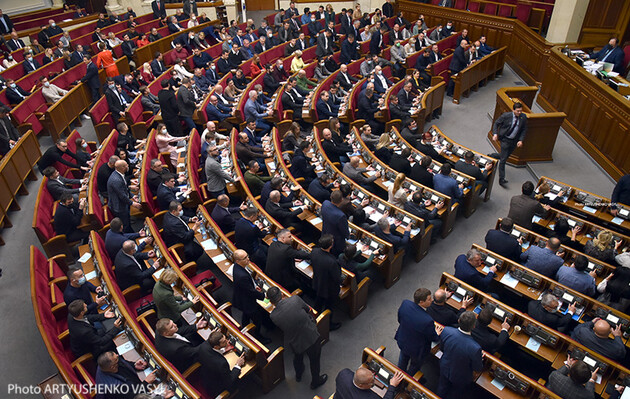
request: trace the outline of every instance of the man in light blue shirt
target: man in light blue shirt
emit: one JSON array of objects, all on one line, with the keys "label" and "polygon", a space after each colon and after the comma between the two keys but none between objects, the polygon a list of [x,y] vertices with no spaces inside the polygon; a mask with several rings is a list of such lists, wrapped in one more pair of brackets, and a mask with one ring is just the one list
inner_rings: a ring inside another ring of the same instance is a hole
[{"label": "man in light blue shirt", "polygon": [[522,253],[520,257],[523,262],[524,266],[550,278],[553,278],[564,263],[562,258],[556,254],[560,247],[560,241],[555,237],[548,240],[546,247],[542,248],[537,246],[531,246],[526,252]]},{"label": "man in light blue shirt", "polygon": [[587,273],[587,268],[588,262],[585,256],[579,255],[573,262],[571,266],[561,266],[556,275],[556,281],[585,295],[594,296],[596,292],[595,271]]},{"label": "man in light blue shirt", "polygon": [[463,184],[458,184],[456,180],[450,176],[451,171],[451,167],[449,163],[443,163],[439,173],[434,175],[433,180],[434,185],[434,189],[448,196],[452,197],[453,201],[459,202],[463,196]]}]

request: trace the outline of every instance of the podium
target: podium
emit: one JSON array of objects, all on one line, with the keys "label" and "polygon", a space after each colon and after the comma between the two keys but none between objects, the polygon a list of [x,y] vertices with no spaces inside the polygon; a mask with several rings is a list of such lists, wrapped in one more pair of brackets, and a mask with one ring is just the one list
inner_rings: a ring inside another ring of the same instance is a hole
[{"label": "podium", "polygon": [[529,162],[553,161],[552,154],[559,130],[566,116],[564,112],[536,113],[531,112],[532,104],[538,90],[537,86],[528,86],[524,87],[505,87],[497,90],[496,105],[488,137],[496,152],[500,152],[500,142],[493,140],[492,126],[498,117],[506,112],[512,112],[514,102],[523,103],[523,112],[527,117],[527,133],[522,146],[516,148],[507,161],[510,165],[523,166]]}]

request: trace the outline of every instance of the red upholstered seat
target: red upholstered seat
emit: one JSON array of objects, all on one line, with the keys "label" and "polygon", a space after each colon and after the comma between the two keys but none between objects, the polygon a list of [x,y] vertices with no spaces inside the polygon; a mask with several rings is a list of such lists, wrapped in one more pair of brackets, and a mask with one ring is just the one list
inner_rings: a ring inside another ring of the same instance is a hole
[{"label": "red upholstered seat", "polygon": [[496,15],[497,9],[497,5],[495,4],[489,3],[485,3],[484,9],[483,12],[485,14],[492,15]]},{"label": "red upholstered seat", "polygon": [[[190,278],[191,282],[195,285],[200,284],[203,280],[208,279],[215,276],[214,275],[210,270],[206,270],[206,271],[200,273]],[[221,287],[221,282],[217,279],[215,279],[212,286],[207,288],[207,291],[210,292],[214,291]]]},{"label": "red upholstered seat", "polygon": [[465,9],[466,5],[466,0],[456,0],[455,3],[454,8],[459,9]]},{"label": "red upholstered seat", "polygon": [[480,7],[480,3],[477,1],[469,1],[468,6],[468,10],[472,12],[479,12]]},{"label": "red upholstered seat", "polygon": [[529,20],[530,15],[532,7],[533,7],[532,4],[520,3],[518,5],[517,3],[516,14],[516,18],[522,22],[526,24]]},{"label": "red upholstered seat", "polygon": [[433,64],[433,76],[440,76],[444,78],[445,82],[449,83],[448,82],[450,78],[450,74],[448,69],[450,65],[451,60],[451,56],[444,58]]},{"label": "red upholstered seat", "polygon": [[499,10],[498,15],[502,17],[511,17],[513,8],[508,6],[499,6]]}]

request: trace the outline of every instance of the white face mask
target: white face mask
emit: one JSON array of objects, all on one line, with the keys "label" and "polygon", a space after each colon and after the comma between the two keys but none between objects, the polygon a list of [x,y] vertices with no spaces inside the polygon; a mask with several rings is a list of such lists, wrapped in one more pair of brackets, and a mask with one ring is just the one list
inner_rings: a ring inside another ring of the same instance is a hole
[{"label": "white face mask", "polygon": [[162,129],[161,133],[162,131],[162,134],[167,134],[168,133],[167,129]]},{"label": "white face mask", "polygon": [[178,214],[179,217],[182,217],[184,215],[183,210],[180,210]]},{"label": "white face mask", "polygon": [[50,82],[44,82],[44,84],[42,84],[46,87],[49,87],[50,86]]}]

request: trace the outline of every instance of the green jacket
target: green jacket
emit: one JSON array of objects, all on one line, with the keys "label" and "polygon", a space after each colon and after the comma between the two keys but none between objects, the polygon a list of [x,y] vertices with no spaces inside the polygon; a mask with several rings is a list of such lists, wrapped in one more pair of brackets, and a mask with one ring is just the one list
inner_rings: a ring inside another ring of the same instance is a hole
[{"label": "green jacket", "polygon": [[172,287],[168,286],[159,280],[154,286],[153,293],[153,300],[155,303],[157,310],[157,319],[166,318],[176,321],[181,317],[181,312],[189,308],[193,305],[191,301],[183,301],[181,297],[175,296]]},{"label": "green jacket", "polygon": [[272,176],[259,176],[252,173],[249,170],[244,173],[244,180],[247,185],[253,196],[257,196],[260,195],[265,182],[271,180]]}]

